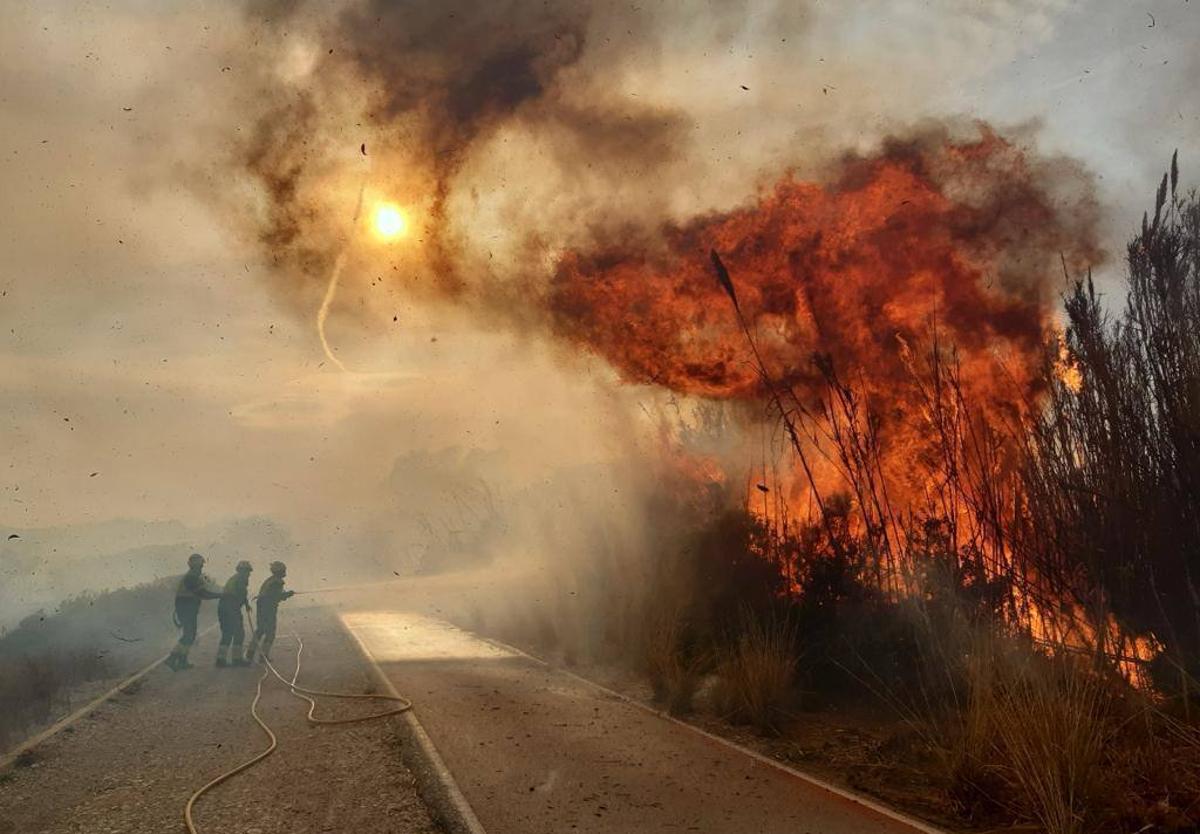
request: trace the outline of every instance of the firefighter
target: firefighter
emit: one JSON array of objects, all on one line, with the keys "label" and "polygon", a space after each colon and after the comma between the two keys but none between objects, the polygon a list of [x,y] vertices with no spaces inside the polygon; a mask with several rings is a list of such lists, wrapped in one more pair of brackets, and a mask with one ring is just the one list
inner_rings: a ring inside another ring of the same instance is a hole
[{"label": "firefighter", "polygon": [[221,634],[216,661],[216,667],[226,667],[230,661],[229,652],[232,644],[232,664],[236,666],[245,666],[249,663],[243,655],[243,645],[245,638],[245,631],[242,610],[249,611],[248,584],[253,565],[244,560],[238,563],[234,573],[226,582],[218,603],[218,616]]},{"label": "firefighter", "polygon": [[283,589],[287,568],[283,562],[275,561],[270,564],[271,576],[264,581],[257,596],[256,609],[257,618],[255,632],[246,654],[247,662],[253,661],[257,651],[261,651],[261,658],[269,660],[269,653],[275,638],[278,606],[283,601],[291,598],[296,592]]},{"label": "firefighter", "polygon": [[188,653],[196,638],[198,617],[201,604],[204,599],[219,599],[221,594],[212,589],[208,580],[202,572],[205,561],[204,556],[194,552],[188,559],[188,570],[178,582],[175,599],[175,622],[182,632],[178,642],[166,660],[166,664],[174,671],[192,668],[192,664],[188,663]]}]

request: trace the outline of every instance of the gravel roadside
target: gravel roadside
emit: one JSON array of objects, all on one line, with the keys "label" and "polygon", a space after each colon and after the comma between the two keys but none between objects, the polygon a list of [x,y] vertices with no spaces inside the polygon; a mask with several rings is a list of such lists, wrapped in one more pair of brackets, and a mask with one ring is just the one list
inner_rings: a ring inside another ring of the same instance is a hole
[{"label": "gravel roadside", "polygon": [[[209,779],[254,755],[268,743],[248,713],[260,671],[256,669],[218,669],[211,666],[217,636],[212,632],[201,639],[192,655],[196,669],[176,674],[161,666],[130,691],[118,696],[80,722],[42,745],[19,767],[0,775],[0,834],[170,832],[184,831],[181,812],[190,794]],[[271,757],[200,799],[194,815],[201,832],[260,834],[349,831],[371,834],[437,831],[408,771],[401,762],[395,718],[339,727],[310,727],[305,720],[306,705],[291,695],[273,677],[264,682],[260,714],[279,737],[279,749]],[[326,609],[296,608],[286,612],[274,653],[280,672],[294,668],[295,643],[284,634],[294,628],[306,641],[300,683],[313,688],[357,692],[372,691],[373,681],[355,646]],[[384,703],[322,700],[317,716],[331,718],[367,714],[388,706]]]}]

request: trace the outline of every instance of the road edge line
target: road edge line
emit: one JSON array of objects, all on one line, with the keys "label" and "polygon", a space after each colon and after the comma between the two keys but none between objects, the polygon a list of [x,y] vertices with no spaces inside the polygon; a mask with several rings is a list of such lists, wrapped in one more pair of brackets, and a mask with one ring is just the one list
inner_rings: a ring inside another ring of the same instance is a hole
[{"label": "road edge line", "polygon": [[518,654],[550,670],[561,673],[587,686],[631,705],[641,710],[698,734],[711,741],[739,752],[759,762],[891,820],[897,822],[924,834],[950,834],[946,830],[938,828],[917,818],[889,807],[875,800],[794,768],[730,739],[718,735],[564,668],[549,662],[517,647],[474,632],[469,632],[478,638],[495,646]]},{"label": "road edge line", "polygon": [[[7,770],[14,764],[17,758],[48,740],[64,729],[72,725],[93,712],[112,698],[143,678],[160,665],[164,663],[171,653],[167,653],[100,695],[84,706],[59,720],[41,732],[22,742],[0,757],[0,772]],[[214,623],[198,633],[201,637],[217,627]]]},{"label": "road edge line", "polygon": [[[409,743],[402,746],[402,759],[416,778],[422,797],[439,822],[453,834],[487,834],[431,739],[416,715],[414,707],[399,716]],[[402,697],[357,633],[339,618],[338,623],[351,639],[383,688],[390,696]]]}]

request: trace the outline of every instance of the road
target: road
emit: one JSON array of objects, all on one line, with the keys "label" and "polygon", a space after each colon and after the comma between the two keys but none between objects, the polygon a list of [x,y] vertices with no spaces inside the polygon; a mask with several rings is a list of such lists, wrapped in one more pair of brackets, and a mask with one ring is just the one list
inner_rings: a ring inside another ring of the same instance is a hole
[{"label": "road", "polygon": [[419,611],[380,606],[377,596],[367,608],[348,600],[340,607],[340,621],[365,647],[398,690],[416,701],[418,716],[484,827],[491,833],[547,834],[571,831],[599,834],[698,831],[716,834],[865,834],[913,834],[914,828],[816,786],[523,655],[484,640]]},{"label": "road", "polygon": [[[211,632],[201,637],[192,655],[197,668],[176,674],[160,664],[132,687],[34,749],[23,766],[0,773],[0,834],[161,834],[183,832],[182,808],[193,791],[212,777],[251,757],[267,744],[247,711],[261,673],[258,669],[215,669],[212,665],[217,636]],[[392,719],[335,727],[309,727],[304,720],[306,705],[289,695],[281,683],[266,681],[259,712],[279,737],[276,754],[200,799],[195,812],[201,834],[295,834],[354,831],[366,834],[434,834],[438,831],[398,753],[399,738]],[[329,609],[298,607],[289,611],[285,628],[298,630],[305,638],[302,683],[328,690],[363,692],[373,687],[371,671]],[[378,711],[380,704],[325,701],[318,714],[324,717],[345,717]],[[285,670],[293,668],[296,644],[282,634],[274,655]]]},{"label": "road", "polygon": [[[487,834],[710,832],[714,834],[910,834],[919,829],[828,790],[514,650],[459,629],[436,615],[437,584],[422,580],[399,586],[290,602],[281,628],[296,631],[306,640],[304,680],[312,686],[362,692],[371,683],[357,642],[398,691],[416,702],[415,714]],[[10,771],[0,780],[0,832],[177,832],[182,804],[198,785],[262,747],[247,710],[258,676],[253,670],[217,670],[209,666],[215,634],[197,646],[198,669],[177,675],[162,667],[88,717],[34,750],[33,765]],[[198,812],[203,830],[287,834],[340,830],[421,832],[434,830],[387,722],[312,729],[304,726],[303,707],[278,684],[266,687],[262,714],[280,735],[280,752],[202,800]],[[282,636],[276,652],[285,668],[295,648]],[[337,714],[355,707],[333,702],[321,708]]]}]

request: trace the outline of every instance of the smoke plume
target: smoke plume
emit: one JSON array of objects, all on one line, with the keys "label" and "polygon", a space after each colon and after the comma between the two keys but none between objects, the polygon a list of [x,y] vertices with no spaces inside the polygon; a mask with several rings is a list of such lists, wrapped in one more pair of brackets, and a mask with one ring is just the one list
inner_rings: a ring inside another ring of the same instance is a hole
[{"label": "smoke plume", "polygon": [[[249,138],[235,145],[236,161],[265,198],[253,226],[289,300],[311,306],[312,293],[354,231],[346,225],[356,194],[402,194],[418,220],[419,243],[396,253],[365,252],[347,267],[402,293],[456,297],[483,318],[544,327],[607,358],[626,378],[711,397],[748,397],[755,380],[705,266],[709,248],[725,253],[747,298],[774,372],[788,384],[811,378],[813,353],[828,353],[852,367],[881,367],[879,354],[936,321],[972,361],[999,347],[1026,355],[1040,338],[1051,309],[1060,253],[1075,267],[1097,257],[1096,216],[1089,179],[1069,160],[1041,158],[1026,142],[1003,137],[991,128],[931,123],[895,130],[868,149],[792,144],[752,160],[757,172],[743,205],[714,213],[708,200],[655,197],[674,178],[703,177],[682,109],[604,94],[603,74],[616,79],[661,35],[652,16],[615,47],[611,35],[636,19],[607,4],[393,3],[376,0],[324,14],[299,2],[249,10],[274,36],[294,38],[275,73],[260,81],[276,105],[258,114]],[[578,196],[557,194],[552,208],[481,193],[489,164],[505,192],[533,189],[540,178],[570,187],[562,172],[573,171]],[[734,44],[747,35],[736,8],[713,16],[717,37]],[[503,166],[495,147],[509,142],[543,158]],[[636,201],[626,200],[631,181],[655,184]],[[802,35],[808,24],[800,12],[787,31]]]},{"label": "smoke plume", "polygon": [[[842,139],[853,112],[764,149],[734,137],[727,146],[747,153],[713,162],[695,140],[697,109],[635,94],[627,81],[682,23],[678,16],[638,14],[609,4],[396,4],[376,0],[324,15],[300,3],[262,19],[267,30],[308,45],[261,82],[277,106],[259,114],[249,140],[236,146],[236,162],[266,198],[255,227],[285,298],[312,309],[311,291],[337,260],[337,273],[369,278],[372,291],[450,303],[483,325],[548,335],[563,346],[600,356],[625,380],[702,398],[757,402],[765,393],[740,325],[711,270],[709,251],[718,251],[730,268],[748,325],[771,380],[809,397],[819,394],[823,359],[865,393],[874,412],[888,417],[890,440],[915,455],[920,408],[910,384],[910,349],[934,339],[954,349],[966,394],[984,404],[1035,400],[1044,384],[1042,354],[1063,276],[1102,259],[1094,183],[1077,162],[1039,153],[1029,129],[1003,132],[979,120],[899,118],[876,138]],[[349,247],[357,233],[344,222],[355,196],[403,194],[421,229],[417,243],[390,251]],[[713,13],[707,38],[730,47],[749,39],[765,49],[764,22],[802,39],[811,25],[804,7],[788,14],[747,1]],[[705,183],[720,172],[741,179],[744,195],[716,197]],[[370,306],[362,292],[357,312],[337,303],[346,326],[370,329]],[[860,84],[865,64],[836,78],[838,85]]]},{"label": "smoke plume", "polygon": [[[628,101],[616,106],[599,95],[584,103],[562,89],[561,77],[578,64],[584,52],[592,11],[580,4],[562,2],[533,5],[515,2],[401,3],[377,1],[350,5],[331,16],[296,2],[279,11],[252,7],[250,12],[275,38],[299,37],[281,59],[282,71],[259,79],[261,96],[278,104],[258,113],[248,139],[234,144],[235,163],[265,197],[254,220],[258,240],[276,272],[286,276],[285,294],[294,294],[296,281],[322,281],[352,230],[346,222],[355,185],[372,195],[400,194],[416,219],[421,252],[404,256],[402,272],[419,275],[417,290],[454,295],[464,291],[464,235],[479,232],[455,224],[450,205],[456,179],[474,151],[501,133],[525,126],[553,138],[554,152],[578,154],[572,163],[614,171],[629,163],[668,157],[673,140],[680,138],[678,116]],[[475,276],[475,289],[488,285]]]}]

